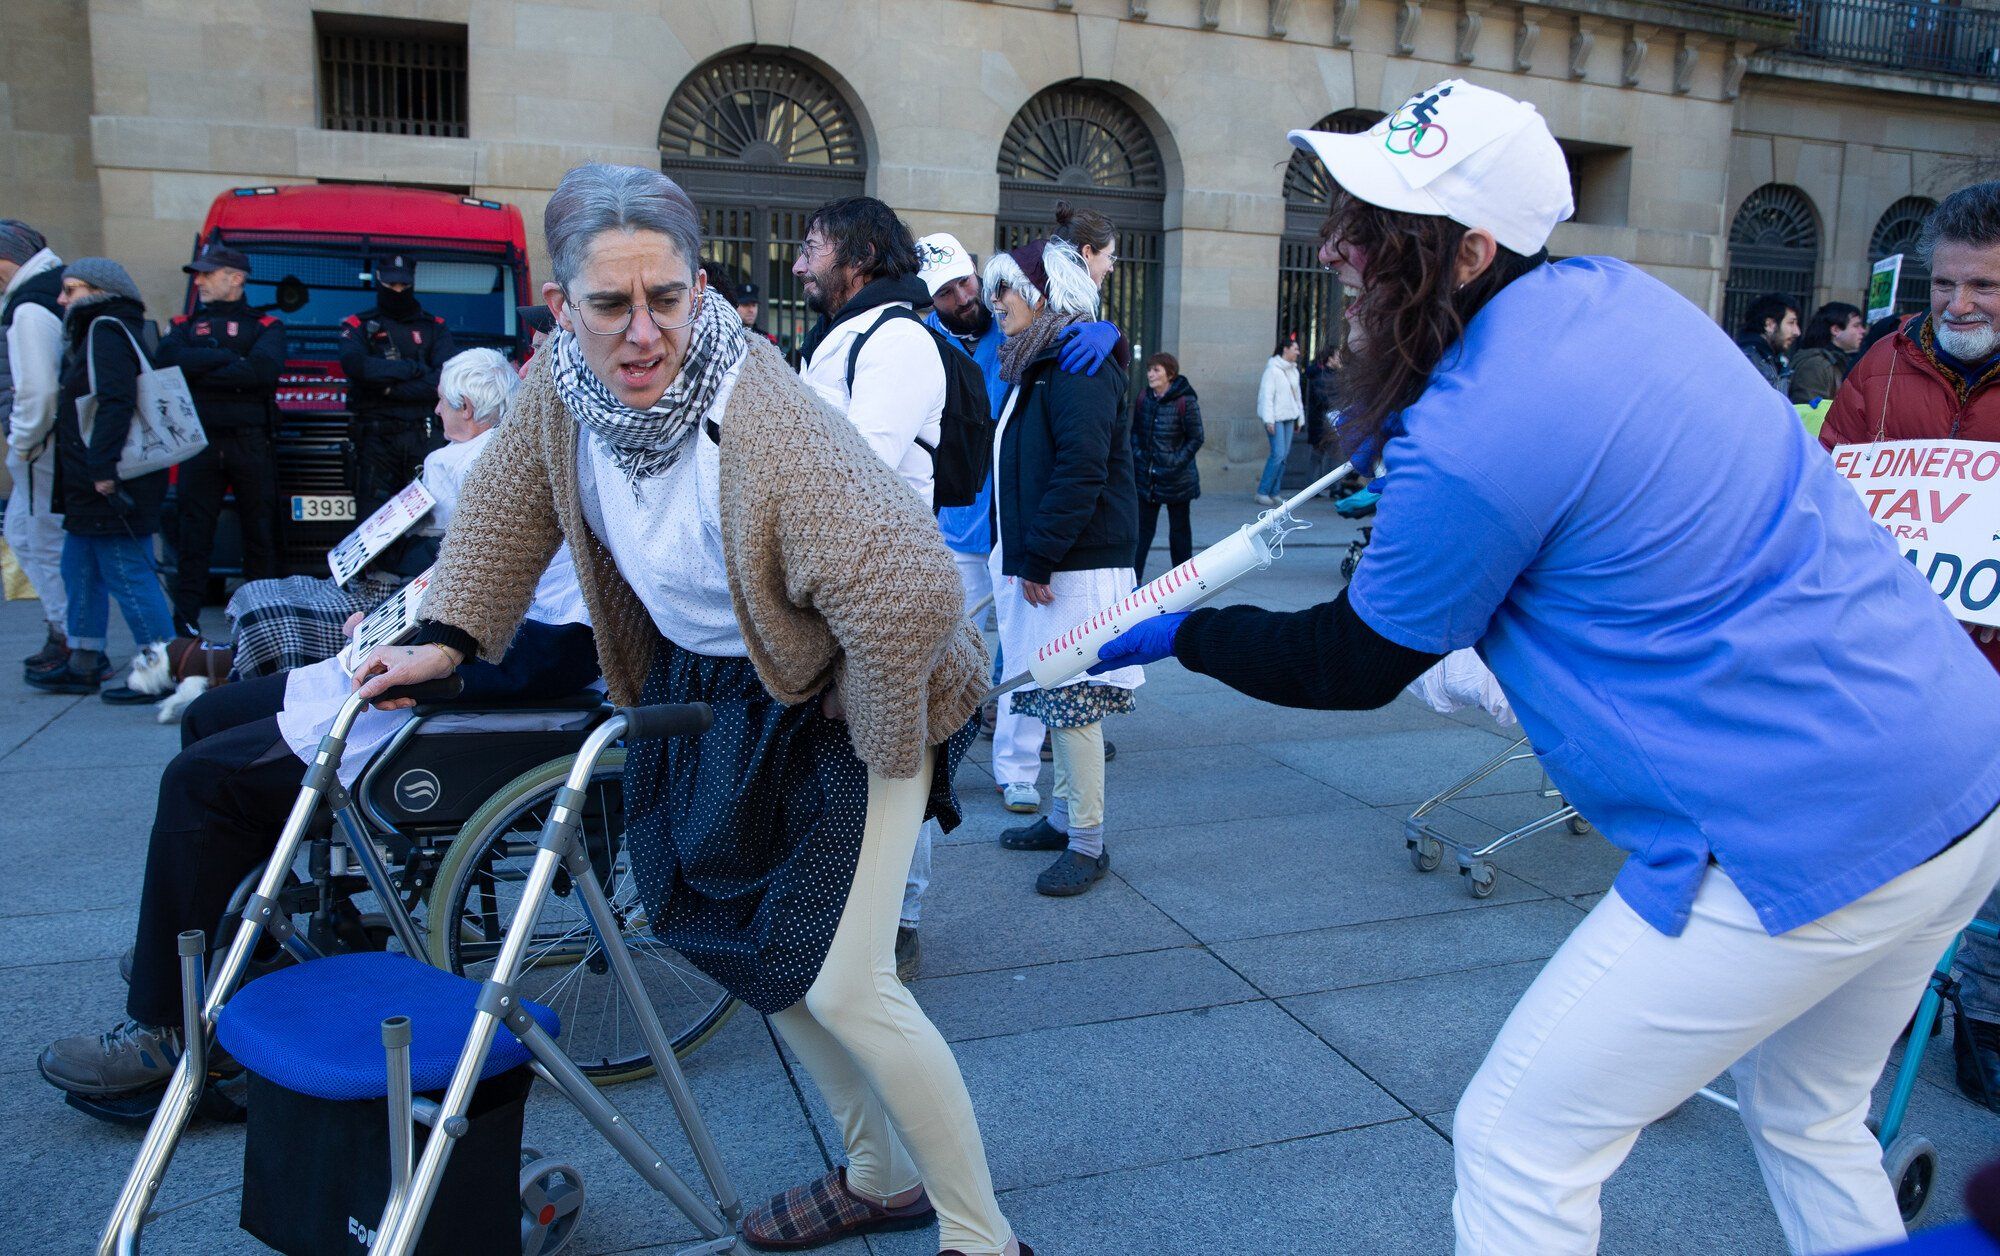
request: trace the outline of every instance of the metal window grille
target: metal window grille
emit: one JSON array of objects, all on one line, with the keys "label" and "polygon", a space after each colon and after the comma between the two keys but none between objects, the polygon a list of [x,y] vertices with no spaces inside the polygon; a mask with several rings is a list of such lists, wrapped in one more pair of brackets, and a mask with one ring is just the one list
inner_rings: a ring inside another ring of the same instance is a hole
[{"label": "metal window grille", "polygon": [[1921,255],[1917,246],[1924,220],[1937,204],[1926,197],[1911,196],[1899,199],[1884,213],[1872,232],[1869,254],[1870,265],[1898,252],[1904,255],[1895,303],[1896,314],[1903,315],[1929,309],[1930,273],[1926,258]]},{"label": "metal window grille", "polygon": [[462,138],[468,135],[468,80],[466,35],[462,26],[452,34],[429,35],[332,29],[319,31],[321,126],[330,130]]},{"label": "metal window grille", "polygon": [[1116,265],[1101,290],[1100,315],[1120,327],[1132,351],[1134,388],[1142,378],[1144,357],[1162,348],[1165,164],[1152,132],[1134,110],[1112,93],[1085,83],[1067,83],[1045,89],[1026,103],[1005,132],[996,165],[1001,181],[994,245],[1002,251],[1053,233],[1058,201],[1104,213],[1116,227]]},{"label": "metal window grille", "polygon": [[[1317,158],[1301,150],[1294,150],[1286,169],[1283,188],[1286,205],[1286,229],[1280,243],[1275,336],[1296,335],[1309,359],[1325,348],[1338,345],[1344,337],[1343,298],[1338,278],[1318,263],[1318,230],[1331,210],[1334,186]],[[1348,134],[1365,131],[1382,117],[1378,111],[1350,109],[1326,116],[1312,129]]]},{"label": "metal window grille", "polygon": [[1816,282],[1819,245],[1817,219],[1806,196],[1795,187],[1769,183],[1753,192],[1738,210],[1730,231],[1729,266],[1725,287],[1723,326],[1733,334],[1750,305],[1763,293],[1779,293],[1790,299],[1803,313],[1811,311]]},{"label": "metal window grille", "polygon": [[2000,12],[1926,0],[1788,0],[1787,11],[1799,17],[1798,34],[1787,52],[1791,55],[1873,66],[2000,81]]}]

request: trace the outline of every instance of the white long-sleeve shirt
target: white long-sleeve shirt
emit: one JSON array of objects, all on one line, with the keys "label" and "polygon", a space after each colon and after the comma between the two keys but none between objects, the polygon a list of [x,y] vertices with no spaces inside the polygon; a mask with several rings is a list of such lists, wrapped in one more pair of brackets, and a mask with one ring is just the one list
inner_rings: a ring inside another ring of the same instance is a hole
[{"label": "white long-sleeve shirt", "polygon": [[802,378],[826,404],[849,419],[887,466],[897,471],[928,507],[934,502],[934,468],[932,455],[915,443],[920,437],[935,450],[941,438],[941,419],[946,397],[946,379],[943,364],[928,331],[913,320],[897,317],[870,335],[857,361],[851,395],[845,377],[853,339],[885,317],[892,306],[911,308],[907,302],[896,302],[862,312],[835,325],[801,369]]},{"label": "white long-sleeve shirt", "polygon": [[[38,456],[53,432],[59,391],[59,369],[62,352],[62,319],[41,305],[24,302],[16,311],[6,336],[8,368],[13,384],[12,410],[8,430],[8,442],[14,453],[26,460]],[[5,290],[9,296],[27,280],[44,271],[61,267],[61,259],[46,247],[22,264]]]},{"label": "white long-sleeve shirt", "polygon": [[1257,408],[1259,420],[1268,425],[1297,422],[1303,417],[1299,368],[1296,364],[1285,360],[1282,356],[1275,355],[1267,362],[1260,384]]}]

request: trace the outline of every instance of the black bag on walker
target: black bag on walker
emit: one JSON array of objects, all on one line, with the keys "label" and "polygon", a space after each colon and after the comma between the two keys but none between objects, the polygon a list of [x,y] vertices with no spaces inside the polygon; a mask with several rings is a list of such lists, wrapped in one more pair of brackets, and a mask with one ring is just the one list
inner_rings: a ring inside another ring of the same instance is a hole
[{"label": "black bag on walker", "polygon": [[[411,1021],[410,1061],[414,1093],[436,1099],[449,1081],[474,1017],[479,984],[396,953],[335,955],[279,970],[245,986],[222,1008],[216,1039],[251,1075],[240,1223],[246,1231],[286,1256],[366,1256],[386,1202],[390,1171],[383,1019],[401,1014]],[[503,1026],[498,1031],[467,1113],[469,1128],[456,1142],[431,1208],[417,1253],[519,1252],[521,1244],[519,1178],[524,1107],[532,1081],[527,1049]],[[523,1006],[552,1035],[559,1030],[556,1015],[529,1001]],[[418,1124],[412,1137],[419,1156],[430,1129]]]},{"label": "black bag on walker", "polygon": [[[366,1256],[389,1193],[387,1100],[327,1100],[290,1090],[251,1072],[240,1223],[246,1232],[285,1256]],[[426,1227],[415,1249],[421,1256],[519,1252],[521,1243],[520,1160],[525,1102],[534,1075],[524,1066],[480,1082],[473,1095],[467,1133],[456,1142],[429,1214],[436,1223]],[[412,1136],[419,1151],[429,1129],[418,1123]]]}]

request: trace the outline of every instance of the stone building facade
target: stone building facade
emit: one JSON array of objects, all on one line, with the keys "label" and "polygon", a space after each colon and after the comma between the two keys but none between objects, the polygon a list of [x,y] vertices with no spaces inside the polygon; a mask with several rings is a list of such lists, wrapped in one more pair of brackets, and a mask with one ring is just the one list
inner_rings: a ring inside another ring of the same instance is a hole
[{"label": "stone building facade", "polygon": [[[1248,415],[1260,367],[1281,330],[1323,341],[1339,296],[1309,260],[1321,180],[1291,159],[1287,127],[1361,125],[1435,80],[1458,75],[1536,103],[1570,154],[1580,211],[1550,242],[1554,254],[1609,253],[1638,263],[1720,318],[1756,286],[1792,289],[1805,302],[1860,298],[1872,260],[1910,218],[2000,153],[2000,78],[1997,13],[1978,14],[1917,47],[1908,21],[1841,26],[1841,8],[1896,0],[1558,0],[547,0],[14,0],[0,26],[0,212],[35,219],[70,253],[100,250],[129,263],[157,313],[179,302],[182,264],[211,198],[231,186],[364,178],[445,187],[519,204],[532,227],[562,171],[586,159],[668,166],[709,210],[715,257],[766,284],[780,332],[801,316],[784,274],[801,210],[822,197],[866,190],[896,207],[916,231],[953,230],[977,253],[1041,228],[1059,196],[1106,209],[1121,226],[1123,263],[1109,301],[1142,348],[1174,351],[1217,419]],[[328,38],[372,32],[462,48],[461,113],[444,134],[394,134],[330,115]],[[1262,433],[1241,423],[1210,461],[1258,458]]]}]

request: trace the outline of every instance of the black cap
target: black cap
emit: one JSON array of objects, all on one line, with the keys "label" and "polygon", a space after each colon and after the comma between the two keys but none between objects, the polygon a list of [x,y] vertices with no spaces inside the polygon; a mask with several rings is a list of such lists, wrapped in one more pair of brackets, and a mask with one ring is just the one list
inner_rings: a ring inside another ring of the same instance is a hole
[{"label": "black cap", "polygon": [[217,243],[209,243],[192,262],[182,268],[184,273],[195,274],[211,272],[221,268],[232,268],[248,273],[251,267],[248,257],[240,251]]},{"label": "black cap", "polygon": [[761,302],[761,293],[756,283],[746,282],[737,287],[734,304],[739,305],[757,304]]},{"label": "black cap", "polygon": [[376,284],[400,283],[414,284],[414,262],[405,255],[397,254],[379,261],[375,267],[374,276]]},{"label": "black cap", "polygon": [[554,315],[545,304],[517,306],[517,317],[531,331],[546,335],[553,334],[555,327]]}]

